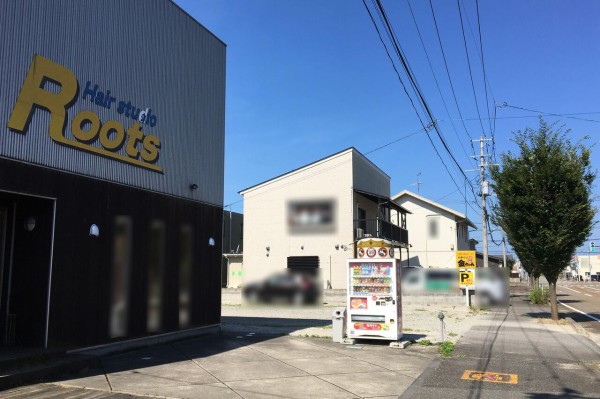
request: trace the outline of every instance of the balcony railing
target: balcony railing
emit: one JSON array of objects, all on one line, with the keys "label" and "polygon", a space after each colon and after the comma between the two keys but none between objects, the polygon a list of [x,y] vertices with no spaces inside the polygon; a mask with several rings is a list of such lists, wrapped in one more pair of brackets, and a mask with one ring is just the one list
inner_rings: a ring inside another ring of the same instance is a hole
[{"label": "balcony railing", "polygon": [[354,240],[358,240],[362,238],[368,237],[386,239],[401,245],[408,245],[408,231],[398,226],[386,221],[379,219],[358,219],[354,221]]}]

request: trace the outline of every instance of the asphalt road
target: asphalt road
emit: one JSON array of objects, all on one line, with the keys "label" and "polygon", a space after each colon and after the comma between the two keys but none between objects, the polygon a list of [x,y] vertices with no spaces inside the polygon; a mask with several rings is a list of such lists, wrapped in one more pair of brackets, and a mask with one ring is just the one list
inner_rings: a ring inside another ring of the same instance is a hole
[{"label": "asphalt road", "polygon": [[527,299],[527,293],[511,299],[512,306],[507,309],[499,309],[492,313],[488,322],[471,328],[460,340],[451,358],[442,359],[427,370],[402,394],[401,399],[508,399],[525,398],[529,399],[564,398],[579,399],[600,397],[600,348],[584,336],[574,333],[569,325],[557,325],[548,322],[548,307],[544,305],[530,305]]},{"label": "asphalt road", "polygon": [[591,334],[597,334],[600,338],[600,282],[561,281],[557,283],[557,298],[560,305],[559,310],[562,317],[570,317]]}]

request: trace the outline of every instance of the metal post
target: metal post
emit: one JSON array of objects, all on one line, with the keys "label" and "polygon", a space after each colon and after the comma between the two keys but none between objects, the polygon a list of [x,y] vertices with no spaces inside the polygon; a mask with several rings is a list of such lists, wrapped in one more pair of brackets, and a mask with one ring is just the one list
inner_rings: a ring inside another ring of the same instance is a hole
[{"label": "metal post", "polygon": [[440,342],[443,342],[444,340],[444,316],[445,318],[443,311],[440,310],[438,314],[438,317],[440,321],[440,338],[441,336]]},{"label": "metal post", "polygon": [[591,247],[588,247],[588,264],[589,276],[590,282],[591,280]]}]

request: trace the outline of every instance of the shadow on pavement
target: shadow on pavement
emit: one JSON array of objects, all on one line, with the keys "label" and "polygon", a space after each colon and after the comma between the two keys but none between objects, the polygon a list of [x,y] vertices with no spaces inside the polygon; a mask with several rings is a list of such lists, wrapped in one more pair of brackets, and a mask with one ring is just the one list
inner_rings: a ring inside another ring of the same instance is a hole
[{"label": "shadow on pavement", "polygon": [[331,326],[332,322],[331,320],[316,319],[301,319],[283,318],[261,317],[250,317],[228,316],[222,316],[221,321],[222,326],[237,325],[250,327],[251,326],[278,327],[282,327],[289,328],[290,332],[293,331],[304,328],[317,327],[324,327]]},{"label": "shadow on pavement", "polygon": [[[76,372],[70,367],[68,372],[61,368],[55,369],[48,368],[47,372],[35,377],[20,380],[0,386],[0,390],[13,389],[18,387],[40,383],[50,383],[87,378],[96,379],[99,385],[105,384],[106,373],[126,375],[130,378],[156,378],[152,370],[166,367],[173,370],[169,377],[160,376],[164,383],[179,382],[185,382],[182,372],[178,377],[178,370],[184,371],[186,367],[193,367],[196,362],[212,356],[219,356],[236,349],[265,341],[274,340],[286,334],[267,334],[225,333],[221,333],[177,341],[166,344],[150,346],[138,349],[105,356],[86,356],[90,358]],[[71,357],[66,354],[65,358]]]},{"label": "shadow on pavement", "polygon": [[550,399],[554,398],[569,399],[582,399],[589,398],[589,395],[584,395],[577,391],[569,388],[564,388],[562,392],[557,394],[545,393],[525,393],[525,397],[531,399]]}]

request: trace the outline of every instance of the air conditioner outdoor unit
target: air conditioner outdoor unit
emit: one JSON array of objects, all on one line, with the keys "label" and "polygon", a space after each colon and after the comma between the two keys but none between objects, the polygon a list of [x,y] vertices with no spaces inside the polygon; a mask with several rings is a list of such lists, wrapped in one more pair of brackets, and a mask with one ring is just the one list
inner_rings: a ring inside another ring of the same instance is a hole
[{"label": "air conditioner outdoor unit", "polygon": [[364,230],[361,228],[357,228],[356,231],[356,239],[362,239],[364,236]]}]

